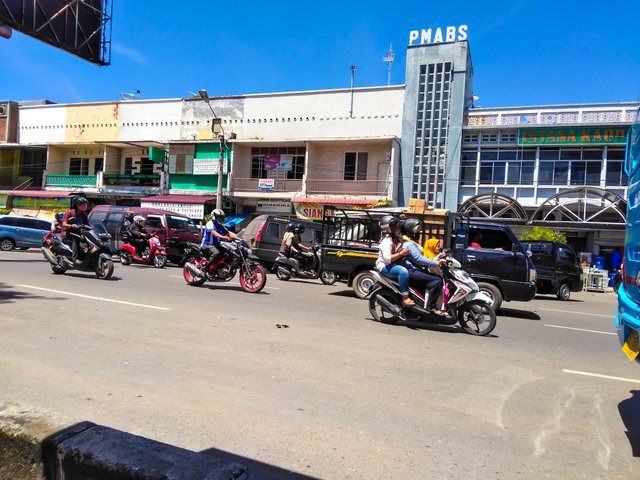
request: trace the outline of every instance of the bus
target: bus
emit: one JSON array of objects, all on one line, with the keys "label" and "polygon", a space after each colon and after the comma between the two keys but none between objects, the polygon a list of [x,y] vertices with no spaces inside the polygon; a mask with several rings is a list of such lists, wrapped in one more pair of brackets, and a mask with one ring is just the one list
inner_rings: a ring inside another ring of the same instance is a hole
[{"label": "bus", "polygon": [[632,125],[628,132],[625,162],[625,170],[628,176],[628,188],[627,192],[628,204],[626,232],[621,284],[618,288],[618,306],[616,316],[616,327],[622,350],[630,360],[640,363],[639,347],[640,325],[640,109],[638,110]]}]

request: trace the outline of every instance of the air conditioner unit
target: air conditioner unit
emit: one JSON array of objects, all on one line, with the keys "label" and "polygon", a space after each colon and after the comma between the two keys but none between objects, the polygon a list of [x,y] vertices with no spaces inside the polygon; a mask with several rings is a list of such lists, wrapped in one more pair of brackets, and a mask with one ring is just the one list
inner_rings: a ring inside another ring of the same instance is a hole
[{"label": "air conditioner unit", "polygon": [[227,199],[223,201],[223,207],[225,210],[229,210],[233,207],[233,203],[231,200]]},{"label": "air conditioner unit", "polygon": [[4,105],[0,105],[0,115],[4,116],[6,113],[7,107]]}]

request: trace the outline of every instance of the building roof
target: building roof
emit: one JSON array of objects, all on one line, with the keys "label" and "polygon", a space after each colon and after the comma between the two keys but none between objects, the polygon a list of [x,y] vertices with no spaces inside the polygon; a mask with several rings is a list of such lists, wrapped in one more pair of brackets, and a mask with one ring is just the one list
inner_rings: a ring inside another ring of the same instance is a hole
[{"label": "building roof", "polygon": [[60,191],[38,190],[0,190],[0,194],[6,194],[10,196],[19,197],[47,198],[58,198],[67,197],[74,192],[70,191]]}]

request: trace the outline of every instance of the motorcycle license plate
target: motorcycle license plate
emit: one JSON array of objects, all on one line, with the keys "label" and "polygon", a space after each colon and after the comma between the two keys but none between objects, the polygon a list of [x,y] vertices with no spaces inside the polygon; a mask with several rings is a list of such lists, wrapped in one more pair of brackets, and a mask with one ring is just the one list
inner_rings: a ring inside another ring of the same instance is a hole
[{"label": "motorcycle license plate", "polygon": [[631,361],[635,360],[639,353],[640,353],[640,349],[638,333],[635,329],[629,335],[622,346],[622,350],[627,356]]}]

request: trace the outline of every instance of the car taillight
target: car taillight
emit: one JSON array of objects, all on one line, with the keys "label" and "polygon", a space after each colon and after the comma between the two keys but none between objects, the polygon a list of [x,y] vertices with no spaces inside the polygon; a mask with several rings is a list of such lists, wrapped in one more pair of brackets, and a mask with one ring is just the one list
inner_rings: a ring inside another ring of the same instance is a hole
[{"label": "car taillight", "polygon": [[529,272],[529,282],[535,283],[536,282],[537,274],[536,270],[532,268]]},{"label": "car taillight", "polygon": [[266,220],[261,223],[259,228],[258,229],[255,239],[255,243],[260,242],[262,233],[266,223]]}]

